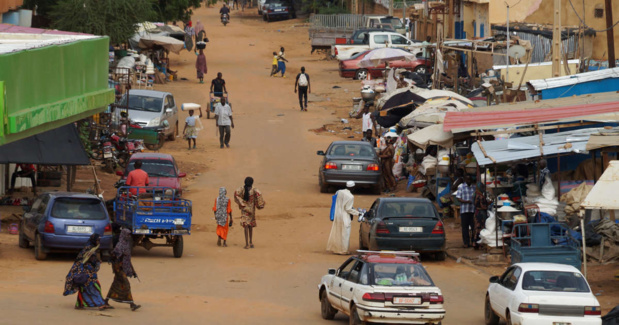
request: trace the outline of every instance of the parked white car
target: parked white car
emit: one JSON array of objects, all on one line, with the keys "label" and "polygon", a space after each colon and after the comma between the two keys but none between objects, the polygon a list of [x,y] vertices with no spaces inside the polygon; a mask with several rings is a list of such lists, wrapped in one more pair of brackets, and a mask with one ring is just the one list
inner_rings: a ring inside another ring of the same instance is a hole
[{"label": "parked white car", "polygon": [[337,269],[330,269],[327,275],[323,276],[318,287],[321,306],[321,314],[324,319],[331,320],[338,311],[350,316],[350,324],[363,324],[376,322],[383,323],[414,324],[440,324],[445,315],[444,300],[440,289],[435,285],[426,271],[419,261],[417,253],[405,252],[379,252],[359,251],[360,255],[351,257]]},{"label": "parked white car", "polygon": [[379,48],[390,47],[399,48],[407,50],[414,54],[421,53],[422,51],[422,47],[421,42],[409,39],[396,32],[382,32],[378,31],[368,33],[367,39],[358,44],[349,44],[333,45],[331,49],[331,55],[335,57],[340,61],[349,59],[356,54],[370,50]]},{"label": "parked white car", "polygon": [[495,276],[491,277],[485,301],[485,324],[490,325],[497,325],[500,319],[504,319],[508,325],[602,325],[600,304],[591,291],[585,278],[578,269],[569,265],[549,263],[518,263],[509,267],[502,276]]}]

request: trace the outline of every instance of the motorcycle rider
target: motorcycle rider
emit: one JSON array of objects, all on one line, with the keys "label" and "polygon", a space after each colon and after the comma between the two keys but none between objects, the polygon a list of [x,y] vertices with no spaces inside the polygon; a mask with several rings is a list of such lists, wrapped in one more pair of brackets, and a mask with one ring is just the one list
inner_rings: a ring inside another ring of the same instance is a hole
[{"label": "motorcycle rider", "polygon": [[223,20],[223,16],[225,13],[228,17],[228,20],[230,20],[230,10],[224,2],[222,9],[221,7],[220,12],[220,16]]}]

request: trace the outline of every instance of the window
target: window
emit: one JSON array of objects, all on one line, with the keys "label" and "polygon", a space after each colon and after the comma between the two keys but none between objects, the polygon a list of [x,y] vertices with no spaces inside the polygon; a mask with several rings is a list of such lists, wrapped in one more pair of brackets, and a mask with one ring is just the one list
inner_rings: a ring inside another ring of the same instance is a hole
[{"label": "window", "polygon": [[380,211],[380,216],[384,218],[387,217],[421,217],[432,218],[436,217],[436,215],[433,208],[430,204],[421,202],[409,202],[403,201],[399,202],[386,202],[381,206]]},{"label": "window", "polygon": [[[159,159],[142,159],[142,169],[151,177],[177,177],[176,169],[174,164],[172,161]],[[134,164],[136,160],[132,160],[127,167],[127,173],[135,169]],[[153,186],[153,184],[150,185]]]},{"label": "window", "polygon": [[[129,109],[136,110],[152,112],[161,112],[163,102],[163,98],[159,98],[143,96],[135,95],[129,95]],[[126,105],[126,97],[123,97],[120,102],[120,105]]]},{"label": "window", "polygon": [[352,258],[351,258],[345,262],[339,269],[339,271],[337,274],[338,277],[345,279],[347,279],[352,269],[355,264],[356,260]]},{"label": "window", "polygon": [[106,213],[102,205],[100,200],[94,199],[70,198],[60,198],[55,200],[51,213],[51,217],[62,219],[100,220],[106,219]]},{"label": "window", "polygon": [[173,108],[174,106],[174,101],[172,97],[173,96],[167,96],[166,98],[167,108]]},{"label": "window", "polygon": [[604,9],[600,8],[595,8],[594,11],[594,17],[597,18],[603,18],[604,16]]},{"label": "window", "polygon": [[397,35],[393,35],[391,36],[392,44],[402,45],[406,45],[408,44],[408,40],[404,37]]},{"label": "window", "polygon": [[412,264],[386,263],[384,264],[372,264],[368,270],[368,276],[371,285],[390,286],[434,286],[433,282],[423,267],[419,264]]},{"label": "window", "polygon": [[36,200],[33,204],[30,210],[32,212],[38,212],[36,213],[40,212],[38,211],[42,203],[42,197],[40,197],[36,199]]},{"label": "window", "polygon": [[523,275],[522,290],[539,291],[578,292],[591,292],[585,280],[581,274],[576,272],[544,271],[528,271]]},{"label": "window", "polygon": [[356,144],[352,145],[346,144],[334,144],[329,151],[329,155],[338,156],[346,156],[353,157],[357,156],[364,157],[372,157],[376,154],[372,147],[368,144],[369,145]]},{"label": "window", "polygon": [[511,269],[504,277],[502,280],[502,285],[508,289],[513,290],[515,289],[518,282],[519,277],[522,271],[519,267],[514,267],[516,268]]},{"label": "window", "polygon": [[50,198],[49,195],[45,195],[42,199],[41,203],[37,211],[37,213],[41,214],[45,214],[45,212],[47,208],[48,203]]},{"label": "window", "polygon": [[390,24],[392,28],[397,29],[405,28],[399,18],[381,18],[380,21],[383,24]]},{"label": "window", "polygon": [[374,43],[377,44],[386,44],[388,41],[388,35],[374,35]]},{"label": "window", "polygon": [[361,274],[364,264],[363,262],[359,261],[357,261],[357,262],[352,269],[348,277],[348,281],[355,283],[359,283]]}]

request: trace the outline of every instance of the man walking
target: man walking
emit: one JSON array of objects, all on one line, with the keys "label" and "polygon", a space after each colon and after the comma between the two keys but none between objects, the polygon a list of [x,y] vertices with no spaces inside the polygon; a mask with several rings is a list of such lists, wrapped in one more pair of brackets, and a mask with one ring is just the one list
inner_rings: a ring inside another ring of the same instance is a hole
[{"label": "man walking", "polygon": [[221,103],[215,107],[215,115],[216,125],[219,129],[220,141],[220,148],[224,148],[224,145],[229,148],[229,144],[231,133],[231,128],[234,128],[234,126],[231,107],[226,103],[226,97],[221,97]]},{"label": "man walking", "polygon": [[305,73],[305,67],[301,67],[301,72],[297,75],[295,83],[295,93],[297,93],[297,87],[298,89],[298,95],[301,111],[307,111],[308,93],[311,93],[311,87],[309,75]]},{"label": "man walking", "polygon": [[475,186],[472,184],[471,175],[465,175],[464,182],[458,186],[456,196],[460,202],[461,221],[463,245],[464,249],[470,247],[471,243],[471,231],[475,231],[475,223],[474,214],[475,208],[474,204]]},{"label": "man walking", "polygon": [[223,97],[223,94],[228,92],[227,91],[225,81],[222,77],[222,73],[218,72],[216,78],[212,80],[210,91],[214,96],[219,97]]},{"label": "man walking", "polygon": [[330,251],[336,254],[349,254],[350,235],[351,229],[351,223],[353,216],[358,216],[359,212],[353,208],[354,201],[354,197],[350,191],[356,184],[352,181],[348,181],[345,186],[348,188],[337,191],[336,194],[337,195],[333,222],[331,231],[327,246],[327,251]]}]

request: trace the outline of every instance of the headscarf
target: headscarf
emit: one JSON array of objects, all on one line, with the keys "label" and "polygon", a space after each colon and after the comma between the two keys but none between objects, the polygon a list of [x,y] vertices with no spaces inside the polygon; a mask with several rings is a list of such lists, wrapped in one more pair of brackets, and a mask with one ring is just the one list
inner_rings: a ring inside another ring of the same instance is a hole
[{"label": "headscarf", "polygon": [[226,225],[227,217],[227,209],[229,200],[226,196],[227,192],[225,188],[224,187],[220,187],[219,191],[219,195],[217,199],[216,206],[215,217],[218,225],[222,227]]},{"label": "headscarf", "polygon": [[195,30],[196,35],[198,34],[202,31],[204,31],[204,26],[199,19],[196,23]]},{"label": "headscarf", "polygon": [[86,263],[96,252],[99,248],[99,246],[98,242],[100,238],[99,234],[95,233],[93,233],[90,237],[86,245],[78,255],[77,259],[75,260],[77,261],[81,260],[82,263]]},{"label": "headscarf", "polygon": [[114,258],[122,263],[122,269],[125,274],[129,277],[136,277],[131,261],[131,230],[125,228],[121,232],[118,244],[117,244],[112,253],[113,253]]},{"label": "headscarf", "polygon": [[246,177],[246,178],[244,182],[245,184],[244,189],[243,200],[247,202],[248,200],[249,202],[250,193],[251,187],[252,189],[253,183],[254,181],[252,177]]}]

